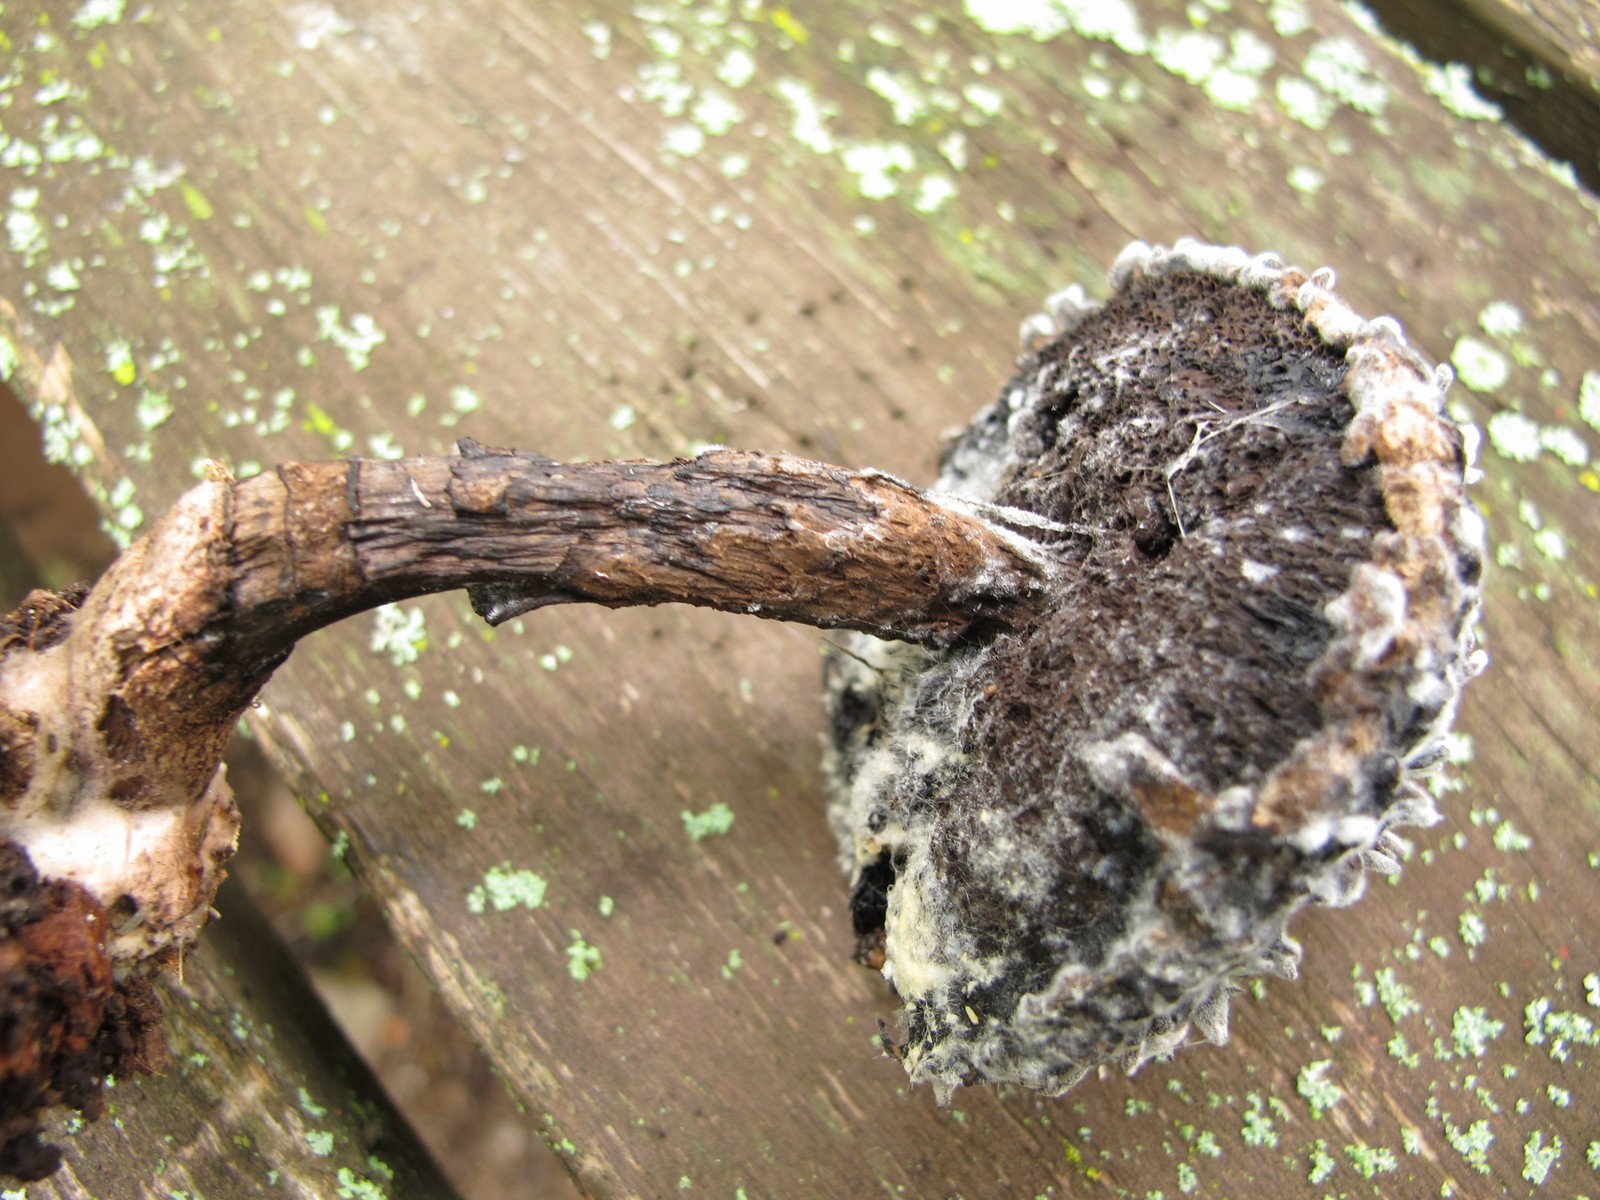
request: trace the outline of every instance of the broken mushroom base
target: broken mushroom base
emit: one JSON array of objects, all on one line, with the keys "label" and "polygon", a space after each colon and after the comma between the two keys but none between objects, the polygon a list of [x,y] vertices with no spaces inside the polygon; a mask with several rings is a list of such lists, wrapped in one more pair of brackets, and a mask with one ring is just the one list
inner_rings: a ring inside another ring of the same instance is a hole
[{"label": "broken mushroom base", "polygon": [[1096,307],[1073,288],[1025,324],[1019,374],[949,449],[938,488],[1048,522],[1033,535],[1057,556],[1052,595],[1030,625],[941,652],[854,637],[829,662],[831,818],[853,879],[852,910],[864,960],[879,965],[904,1001],[902,1059],[913,1080],[933,1084],[942,1099],[963,1082],[1012,1082],[1059,1094],[1100,1063],[1136,1067],[1190,1038],[1225,1041],[1229,995],[1244,974],[1294,975],[1300,952],[1285,924],[1306,903],[1346,904],[1360,895],[1365,868],[1393,873],[1406,849],[1392,828],[1439,819],[1418,775],[1437,765],[1462,682],[1483,664],[1472,633],[1483,553],[1483,523],[1465,497],[1466,439],[1443,411],[1449,375],[1422,362],[1391,320],[1364,321],[1333,295],[1331,272],[1304,273],[1238,250],[1182,243],[1170,250],[1130,246],[1112,270],[1113,297]]},{"label": "broken mushroom base", "polygon": [[42,880],[24,852],[12,842],[0,842],[0,1010],[5,1033],[0,1042],[0,1076],[6,1096],[0,1111],[0,1174],[29,1182],[46,1177],[59,1167],[61,1151],[40,1138],[41,1113],[53,1105],[67,1105],[95,1120],[105,1109],[104,1080],[108,1074],[150,1073],[167,1059],[160,1003],[149,978],[139,975],[117,977],[106,951],[107,913],[85,889],[68,881]]},{"label": "broken mushroom base", "polygon": [[34,592],[10,615],[0,617],[0,1030],[0,1174],[31,1182],[56,1170],[61,1154],[38,1137],[46,1108],[62,1103],[95,1118],[104,1107],[103,1083],[108,1075],[151,1071],[165,1061],[165,1040],[152,976],[176,967],[207,917],[236,840],[239,815],[219,764],[222,747],[253,690],[240,672],[205,668],[204,629],[216,610],[225,492],[211,483],[192,492],[111,567],[93,591]]}]

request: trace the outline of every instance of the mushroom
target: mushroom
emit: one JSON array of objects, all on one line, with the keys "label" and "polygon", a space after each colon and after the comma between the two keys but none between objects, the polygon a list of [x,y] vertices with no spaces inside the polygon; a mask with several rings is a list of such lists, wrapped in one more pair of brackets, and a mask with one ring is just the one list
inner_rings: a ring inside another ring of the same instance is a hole
[{"label": "mushroom", "polygon": [[1485,527],[1466,497],[1467,439],[1443,409],[1450,371],[1428,367],[1390,319],[1363,320],[1333,293],[1332,272],[1305,273],[1239,250],[1182,242],[1169,250],[1134,244],[1117,259],[1104,307],[1064,291],[1024,323],[1019,373],[949,448],[936,490],[1034,515],[1034,539],[1055,561],[1050,596],[1039,615],[1018,627],[935,651],[856,636],[829,660],[831,818],[852,880],[852,912],[863,958],[880,967],[905,1002],[902,1059],[913,1081],[931,1083],[943,1099],[962,1082],[1012,1082],[1058,1094],[1104,1062],[1132,1068],[1189,1040],[1226,1041],[1229,994],[1250,973],[1294,976],[1300,952],[1285,925],[1306,903],[1347,904],[1360,895],[1365,869],[1394,873],[1407,848],[1394,829],[1440,819],[1423,779],[1439,763],[1462,683],[1485,664],[1473,638]]},{"label": "mushroom", "polygon": [[239,828],[219,757],[237,718],[301,636],[343,617],[406,596],[463,587],[491,623],[555,602],[688,603],[848,630],[826,669],[834,735],[827,766],[862,958],[878,963],[906,1003],[901,1059],[944,1099],[958,1083],[1009,1080],[1058,1093],[1100,1062],[1139,1063],[1199,1034],[1223,1041],[1233,980],[1249,971],[1293,972],[1298,952],[1284,924],[1304,903],[1353,900],[1365,867],[1391,871],[1405,850],[1392,828],[1438,817],[1419,776],[1436,763],[1461,683],[1483,664],[1472,637],[1484,529],[1465,497],[1467,441],[1442,410],[1448,372],[1429,369],[1390,320],[1364,321],[1333,295],[1331,272],[1302,274],[1271,258],[1182,241],[1170,251],[1131,246],[1112,268],[1113,298],[1099,308],[1070,288],[1025,322],[1020,374],[950,447],[935,490],[781,455],[714,450],[687,461],[570,463],[463,442],[458,456],[287,465],[240,482],[220,470],[187,494],[87,592],[35,593],[0,626],[0,873],[6,1018],[25,1033],[1,1059],[0,1171],[37,1179],[57,1161],[38,1141],[38,1111],[63,1101],[94,1115],[105,1073],[155,1065],[161,1049],[153,975],[176,966],[205,921]]}]

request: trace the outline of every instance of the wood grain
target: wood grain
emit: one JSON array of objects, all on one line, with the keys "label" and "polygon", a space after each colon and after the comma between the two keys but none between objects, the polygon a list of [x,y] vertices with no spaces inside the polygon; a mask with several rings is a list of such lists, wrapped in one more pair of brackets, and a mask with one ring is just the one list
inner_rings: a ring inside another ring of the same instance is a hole
[{"label": "wood grain", "polygon": [[[1425,59],[1448,65],[1432,75],[1436,90],[1461,97],[1460,111],[1471,113],[1482,99],[1501,109],[1507,121],[1556,159],[1569,164],[1574,176],[1592,193],[1600,184],[1600,6],[1591,0],[1464,0],[1460,3],[1417,4],[1396,0],[1382,0],[1372,7],[1386,30],[1416,48]],[[1454,91],[1470,81],[1471,92]]]},{"label": "wood grain", "polygon": [[[321,1006],[302,968],[238,883],[226,883],[217,897],[222,916],[211,923],[203,945],[183,964],[181,981],[163,981],[168,1059],[150,1078],[136,1074],[114,1081],[101,1119],[92,1123],[61,1109],[48,1122],[42,1139],[66,1150],[64,1170],[20,1192],[64,1200],[98,1196],[170,1198],[183,1193],[221,1198],[335,1194],[369,1184],[407,1195],[448,1197],[455,1194],[409,1126]],[[0,580],[0,606],[9,609],[38,581],[21,551],[4,568],[15,577]],[[0,536],[9,539],[10,521],[3,521]]]},{"label": "wood grain", "polygon": [[[1579,392],[1600,335],[1596,206],[1504,127],[1446,113],[1407,60],[1331,2],[1200,14],[1153,2],[1084,30],[1049,5],[1011,26],[998,6],[640,9],[604,0],[581,11],[459,0],[408,10],[372,1],[285,6],[194,1],[86,29],[49,8],[7,5],[11,137],[40,151],[4,174],[12,243],[0,287],[18,315],[2,327],[44,364],[14,383],[116,525],[160,512],[206,455],[232,464],[444,451],[461,434],[562,459],[674,455],[721,442],[930,480],[940,432],[982,406],[1008,374],[1018,318],[1067,281],[1095,283],[1122,243],[1192,234],[1340,268],[1341,291],[1367,313],[1396,312],[1428,353],[1461,365],[1463,415],[1490,423],[1481,494],[1499,550],[1484,621],[1494,666],[1467,698],[1458,791],[1397,886],[1378,885],[1357,910],[1309,915],[1305,976],[1239,1006],[1232,1045],[1083,1085],[1062,1102],[973,1090],[942,1112],[873,1046],[876,1020],[894,1008],[880,980],[850,963],[851,930],[818,780],[818,634],[686,609],[544,612],[486,632],[460,595],[404,605],[377,653],[370,616],[313,636],[279,672],[251,721],[439,986],[593,1196],[1184,1194],[1541,1194],[1590,1191],[1594,1047],[1559,1035],[1597,1017],[1585,979],[1600,968],[1592,856],[1599,854],[1593,450]],[[735,817],[727,833],[693,840],[683,819],[723,803]]]},{"label": "wood grain", "polygon": [[229,883],[218,898],[224,916],[185,967],[183,984],[167,992],[170,1063],[153,1078],[119,1078],[100,1121],[57,1120],[46,1134],[67,1148],[66,1167],[53,1177],[25,1188],[27,1196],[64,1200],[112,1197],[164,1200],[182,1194],[220,1198],[359,1195],[385,1194],[450,1197],[453,1191],[318,1003],[301,970],[246,895]]}]

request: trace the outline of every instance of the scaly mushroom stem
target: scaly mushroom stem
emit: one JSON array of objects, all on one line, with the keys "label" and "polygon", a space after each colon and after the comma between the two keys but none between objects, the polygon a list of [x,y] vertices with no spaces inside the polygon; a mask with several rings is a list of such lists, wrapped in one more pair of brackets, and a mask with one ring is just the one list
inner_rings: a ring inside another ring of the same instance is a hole
[{"label": "scaly mushroom stem", "polygon": [[942,646],[984,625],[1011,625],[1031,614],[1049,573],[1048,558],[1018,530],[1042,525],[1035,517],[922,492],[879,472],[850,472],[782,454],[718,450],[675,462],[557,463],[534,455],[487,450],[467,441],[462,457],[294,464],[231,486],[233,513],[227,628],[264,656],[279,653],[307,632],[350,613],[405,596],[470,586],[476,610],[493,624],[542,605],[585,601],[615,607],[679,602]]}]

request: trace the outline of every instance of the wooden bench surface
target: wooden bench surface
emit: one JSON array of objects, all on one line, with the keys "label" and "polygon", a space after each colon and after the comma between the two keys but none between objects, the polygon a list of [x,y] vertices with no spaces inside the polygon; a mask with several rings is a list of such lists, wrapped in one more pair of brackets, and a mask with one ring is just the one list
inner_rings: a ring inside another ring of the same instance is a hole
[{"label": "wooden bench surface", "polygon": [[0,329],[16,352],[13,385],[125,533],[159,513],[212,457],[243,474],[279,460],[444,451],[463,434],[560,458],[681,455],[709,442],[780,450],[930,480],[941,432],[984,405],[1009,373],[1019,318],[1065,282],[1099,283],[1123,243],[1195,235],[1340,270],[1340,290],[1366,313],[1394,312],[1429,355],[1457,363],[1460,411],[1486,428],[1481,499],[1496,547],[1483,628],[1495,665],[1469,692],[1444,825],[1417,833],[1418,852],[1395,887],[1378,881],[1358,908],[1302,916],[1303,974],[1237,1003],[1232,1044],[1085,1083],[1065,1099],[966,1089],[943,1111],[874,1046],[894,1002],[879,978],[854,965],[844,883],[822,815],[818,633],[697,611],[548,611],[489,632],[458,595],[434,597],[314,635],[280,671],[247,721],[591,1196],[1600,1195],[1593,1103],[1600,1008],[1600,738],[1596,738],[1600,404],[1600,209],[1527,143],[1335,4],[1078,6],[981,0],[909,8],[595,3],[574,9],[478,0],[131,5],[7,3]]}]

